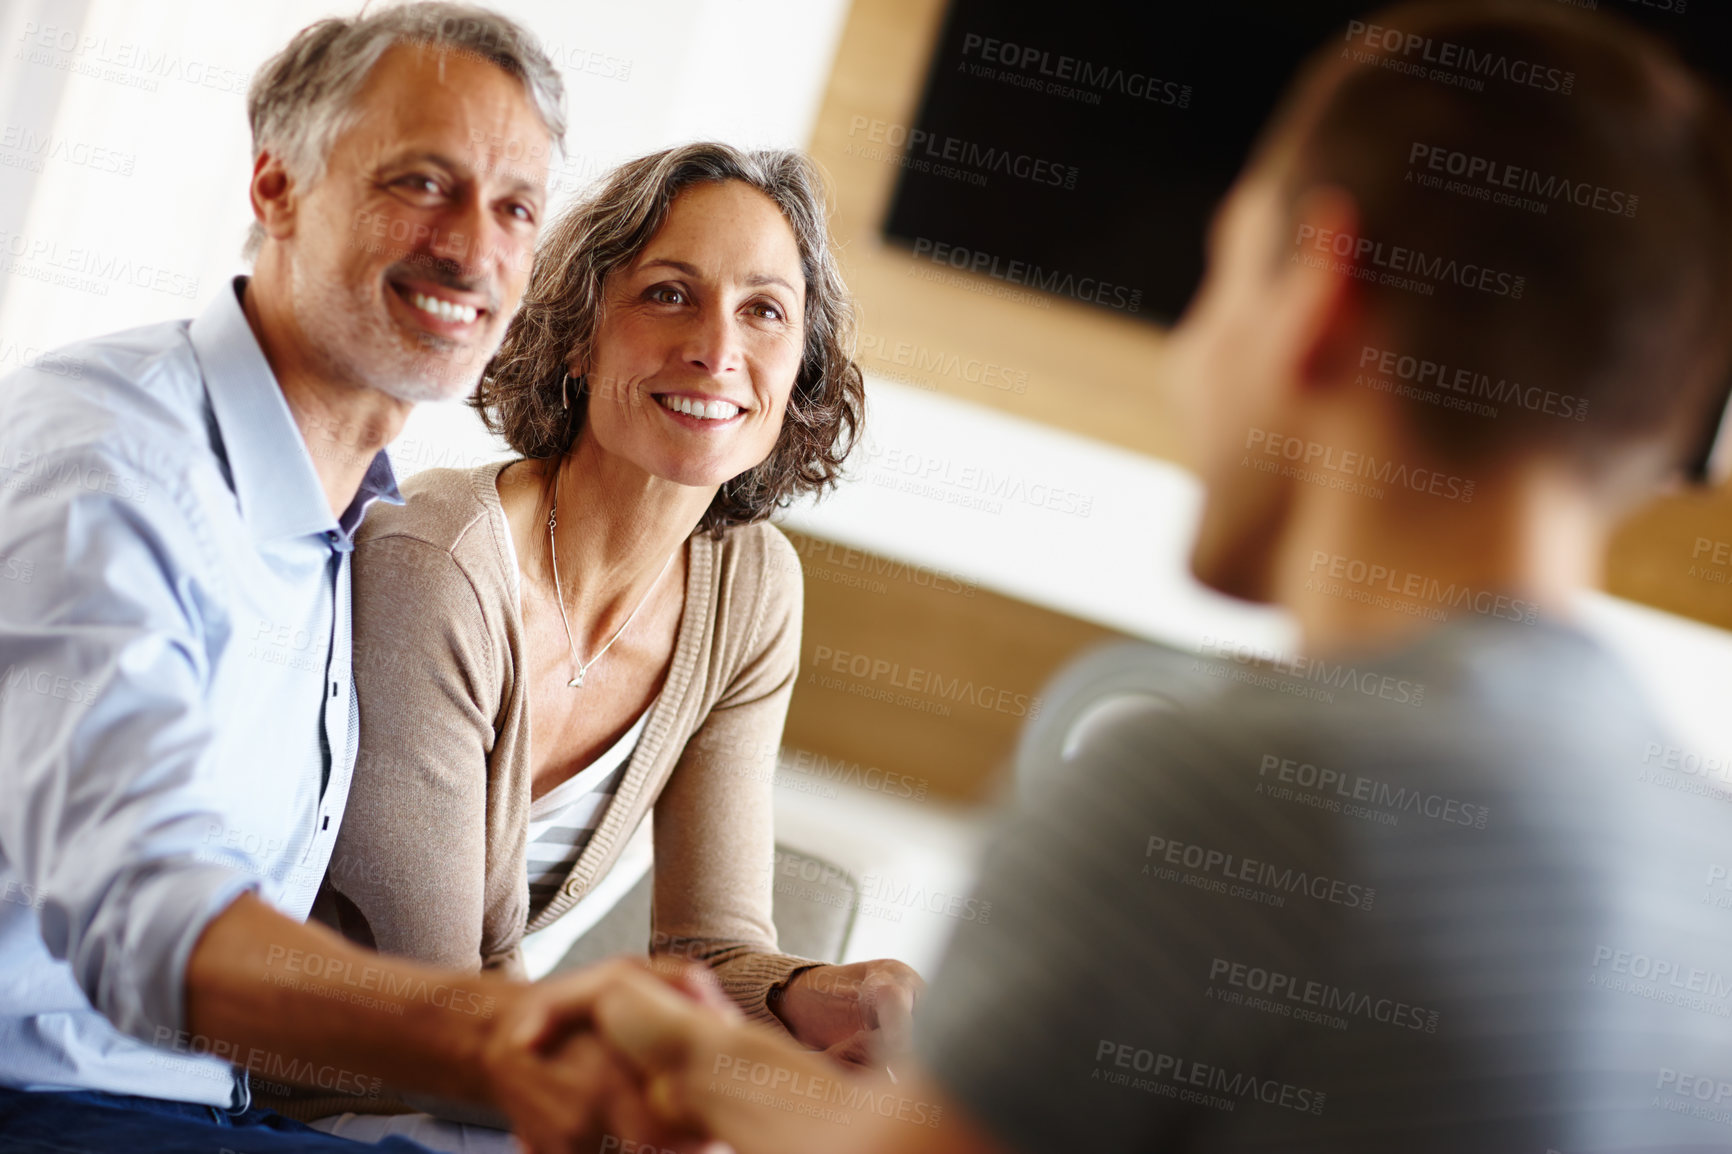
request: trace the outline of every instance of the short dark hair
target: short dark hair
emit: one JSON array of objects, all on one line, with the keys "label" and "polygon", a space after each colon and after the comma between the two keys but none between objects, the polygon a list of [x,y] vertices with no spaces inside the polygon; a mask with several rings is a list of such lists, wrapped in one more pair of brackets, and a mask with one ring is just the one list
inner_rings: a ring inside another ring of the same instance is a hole
[{"label": "short dark hair", "polygon": [[540,247],[521,311],[513,320],[472,401],[489,428],[527,459],[555,458],[569,452],[584,424],[588,392],[585,381],[574,382],[569,411],[564,404],[565,377],[571,356],[590,362],[608,275],[631,264],[662,226],[678,193],[700,183],[738,181],[765,194],[778,206],[795,235],[806,285],[803,354],[776,446],[762,464],[723,484],[698,525],[718,538],[726,528],[762,520],[800,495],[833,487],[864,426],[863,375],[852,357],[855,315],[828,236],[821,179],[812,161],[794,150],[746,151],[712,141],[671,148],[623,164],[559,219]]},{"label": "short dark hair", "polygon": [[1306,66],[1253,161],[1273,165],[1291,213],[1309,190],[1335,186],[1352,196],[1360,215],[1358,251],[1365,242],[1496,275],[1472,288],[1440,284],[1432,297],[1373,279],[1358,280],[1368,312],[1402,343],[1401,357],[1521,384],[1528,400],[1549,392],[1586,404],[1579,420],[1518,400],[1492,421],[1466,407],[1417,407],[1420,434],[1437,450],[1463,461],[1543,449],[1574,465],[1584,478],[1612,485],[1635,469],[1643,480],[1695,463],[1707,430],[1717,427],[1732,371],[1732,131],[1724,104],[1664,44],[1622,19],[1545,4],[1428,2],[1397,5],[1347,27],[1344,40],[1327,45]]}]

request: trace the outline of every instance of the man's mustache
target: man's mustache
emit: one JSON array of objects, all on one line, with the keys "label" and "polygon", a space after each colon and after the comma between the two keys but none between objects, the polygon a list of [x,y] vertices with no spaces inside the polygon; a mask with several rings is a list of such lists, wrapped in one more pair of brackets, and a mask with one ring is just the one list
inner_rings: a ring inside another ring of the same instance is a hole
[{"label": "man's mustache", "polygon": [[411,279],[426,281],[462,293],[484,297],[486,310],[497,317],[499,310],[499,295],[485,279],[465,275],[461,265],[450,258],[418,254],[395,262],[386,269],[385,276],[388,281]]}]

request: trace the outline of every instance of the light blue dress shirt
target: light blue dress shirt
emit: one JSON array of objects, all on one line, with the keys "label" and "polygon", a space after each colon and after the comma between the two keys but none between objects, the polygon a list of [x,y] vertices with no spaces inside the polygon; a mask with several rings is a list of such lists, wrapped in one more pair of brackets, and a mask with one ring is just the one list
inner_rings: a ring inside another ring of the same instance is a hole
[{"label": "light blue dress shirt", "polygon": [[0,381],[0,1083],[24,1089],[94,1089],[238,1108],[249,1099],[244,1076],[183,1031],[183,974],[194,943],[212,918],[248,889],[298,920],[307,915],[341,823],[355,757],[358,713],[350,672],[350,537],[373,498],[400,502],[388,457],[379,452],[344,517],[334,518],[306,445],[239,304],[240,279],[194,320],[151,325],[72,346]]}]

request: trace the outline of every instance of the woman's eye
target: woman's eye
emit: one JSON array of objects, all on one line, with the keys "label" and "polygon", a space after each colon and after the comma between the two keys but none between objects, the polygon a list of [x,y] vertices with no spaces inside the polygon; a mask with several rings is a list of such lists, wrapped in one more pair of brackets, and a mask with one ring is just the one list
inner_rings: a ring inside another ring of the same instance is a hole
[{"label": "woman's eye", "polygon": [[661,285],[651,289],[649,294],[651,299],[659,303],[672,304],[684,303],[685,295],[677,286]]},{"label": "woman's eye", "polygon": [[762,301],[756,303],[753,308],[754,313],[766,319],[780,320],[784,319],[784,313],[780,306],[772,302]]}]

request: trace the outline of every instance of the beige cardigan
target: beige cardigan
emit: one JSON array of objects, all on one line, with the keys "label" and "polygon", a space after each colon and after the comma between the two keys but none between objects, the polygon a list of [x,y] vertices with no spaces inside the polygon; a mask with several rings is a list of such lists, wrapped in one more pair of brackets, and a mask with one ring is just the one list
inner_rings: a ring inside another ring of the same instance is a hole
[{"label": "beige cardigan", "polygon": [[798,556],[781,532],[765,523],[730,530],[719,542],[701,534],[690,539],[684,608],[670,669],[614,798],[557,896],[529,922],[525,854],[530,797],[530,700],[521,669],[523,632],[513,555],[495,480],[504,462],[470,470],[430,469],[403,485],[406,505],[374,505],[362,526],[353,563],[354,674],[361,721],[359,755],[342,827],[313,916],[383,952],[462,970],[494,969],[521,977],[520,939],[568,912],[605,874],[653,806],[655,854],[652,949],[705,962],[748,1017],[781,1028],[764,1001],[772,987],[815,962],[779,954],[772,916],[772,791],[776,754],[799,659],[802,593]]}]

